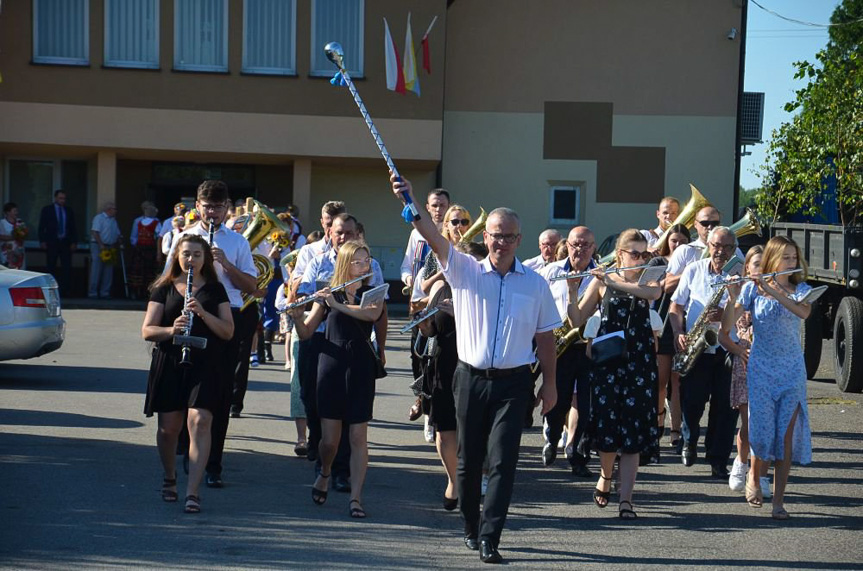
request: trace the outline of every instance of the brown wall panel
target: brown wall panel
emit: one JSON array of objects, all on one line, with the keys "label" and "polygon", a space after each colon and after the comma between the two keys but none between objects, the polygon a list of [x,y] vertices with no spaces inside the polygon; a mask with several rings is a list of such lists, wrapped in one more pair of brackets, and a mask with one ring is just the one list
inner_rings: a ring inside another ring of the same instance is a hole
[{"label": "brown wall panel", "polygon": [[664,197],[665,179],[665,149],[648,147],[610,147],[604,151],[597,164],[597,202],[638,203],[656,204]]}]

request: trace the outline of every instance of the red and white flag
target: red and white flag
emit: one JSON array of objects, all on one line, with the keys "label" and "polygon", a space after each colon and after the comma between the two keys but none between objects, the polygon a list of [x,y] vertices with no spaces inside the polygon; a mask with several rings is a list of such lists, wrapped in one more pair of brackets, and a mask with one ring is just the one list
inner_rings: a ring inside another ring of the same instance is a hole
[{"label": "red and white flag", "polygon": [[387,89],[401,93],[405,93],[405,82],[401,64],[386,18],[384,18],[385,32],[384,44]]},{"label": "red and white flag", "polygon": [[430,75],[431,71],[430,56],[429,35],[438,18],[435,15],[427,30],[421,39],[422,55],[422,66]]}]

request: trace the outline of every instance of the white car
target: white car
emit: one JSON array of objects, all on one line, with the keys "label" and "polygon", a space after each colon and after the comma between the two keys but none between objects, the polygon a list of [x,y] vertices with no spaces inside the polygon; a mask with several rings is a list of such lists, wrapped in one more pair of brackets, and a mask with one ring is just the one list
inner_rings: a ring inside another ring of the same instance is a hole
[{"label": "white car", "polygon": [[40,356],[58,349],[64,341],[66,324],[61,315],[60,299],[56,280],[49,274],[10,269],[0,265],[0,361],[15,359],[27,359]]}]

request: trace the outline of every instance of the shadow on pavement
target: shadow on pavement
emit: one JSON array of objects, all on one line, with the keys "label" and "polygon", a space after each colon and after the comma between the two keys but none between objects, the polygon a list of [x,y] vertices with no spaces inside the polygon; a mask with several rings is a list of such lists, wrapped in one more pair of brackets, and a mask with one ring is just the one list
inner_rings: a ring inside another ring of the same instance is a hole
[{"label": "shadow on pavement", "polygon": [[143,427],[144,423],[123,419],[90,416],[81,414],[15,409],[0,409],[0,426],[36,426],[82,428],[101,428],[122,429]]}]

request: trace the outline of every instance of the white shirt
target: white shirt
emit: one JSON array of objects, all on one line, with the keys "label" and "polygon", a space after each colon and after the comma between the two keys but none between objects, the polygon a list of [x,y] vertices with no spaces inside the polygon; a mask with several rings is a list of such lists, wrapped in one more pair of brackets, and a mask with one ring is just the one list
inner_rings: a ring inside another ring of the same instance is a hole
[{"label": "white shirt", "polygon": [[[257,277],[257,269],[254,264],[248,241],[240,234],[228,229],[223,224],[214,232],[213,245],[223,251],[228,261],[240,271],[252,277]],[[220,282],[225,287],[232,308],[239,308],[243,306],[242,292],[231,281],[221,264],[215,262],[214,266]],[[190,234],[201,236],[207,241],[208,235],[208,227],[197,224],[188,230],[183,231],[180,235]],[[179,240],[172,240],[171,248],[167,257],[166,270]]]},{"label": "white shirt", "polygon": [[430,253],[430,248],[424,248],[424,255],[414,264],[417,248],[420,243],[426,246],[426,242],[422,237],[420,233],[414,228],[410,235],[408,243],[400,269],[402,282],[406,284],[410,277],[416,277],[422,267],[426,256]]},{"label": "white shirt", "polygon": [[657,242],[659,238],[664,232],[660,226],[659,226],[652,230],[643,229],[639,232],[644,236],[648,243],[648,248],[651,248]]},{"label": "white shirt", "polygon": [[304,273],[306,268],[312,259],[329,250],[331,246],[327,240],[322,239],[312,243],[304,245],[299,251],[294,269],[292,273],[292,278],[300,278]]},{"label": "white shirt", "polygon": [[161,229],[159,233],[159,237],[164,236],[170,232],[173,228],[172,224],[173,220],[176,216],[172,216],[164,220],[161,224]]},{"label": "white shirt", "polygon": [[[553,278],[564,275],[573,271],[569,258],[551,263],[538,272],[547,282],[554,298],[554,301],[562,321],[566,318],[568,314],[567,307],[569,303],[569,288],[566,280],[551,281]],[[583,295],[593,278],[591,275],[581,280],[578,291],[579,297]],[[584,271],[587,271],[596,267],[596,264],[592,258]]]},{"label": "white shirt", "polygon": [[[686,308],[686,331],[690,331],[696,321],[701,315],[705,306],[716,291],[711,285],[724,279],[724,273],[715,274],[711,271],[711,259],[703,259],[692,263],[684,269],[677,287],[672,296],[671,301]],[[718,307],[724,307],[727,300],[727,294],[725,292]],[[718,330],[720,322],[716,322],[710,327]],[[711,354],[715,353],[715,349],[709,348],[704,352]]]},{"label": "white shirt", "polygon": [[[707,250],[707,245],[699,239],[688,244],[680,245],[673,253],[669,261],[667,273],[676,276],[681,274],[684,268],[693,262],[704,259],[704,255]],[[738,247],[735,252],[742,262],[744,259],[744,255]]]},{"label": "white shirt", "polygon": [[522,262],[522,265],[531,269],[538,272],[549,265],[555,262],[546,263],[541,254],[539,255],[528,259]]},{"label": "white shirt", "polygon": [[442,265],[445,278],[452,288],[457,335],[457,351],[459,359],[477,368],[508,369],[530,364],[535,360],[532,345],[534,335],[552,330],[562,324],[548,285],[539,274],[525,267],[516,259],[510,272],[503,277],[494,269],[488,257],[479,263],[470,255],[460,253],[450,246],[448,260]]},{"label": "white shirt", "polygon": [[[116,218],[108,216],[104,211],[93,217],[91,227],[91,231],[97,232],[102,243],[108,246],[113,246],[119,239],[120,235],[120,231],[117,223]],[[91,236],[91,241],[95,242]]]}]

